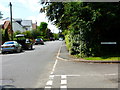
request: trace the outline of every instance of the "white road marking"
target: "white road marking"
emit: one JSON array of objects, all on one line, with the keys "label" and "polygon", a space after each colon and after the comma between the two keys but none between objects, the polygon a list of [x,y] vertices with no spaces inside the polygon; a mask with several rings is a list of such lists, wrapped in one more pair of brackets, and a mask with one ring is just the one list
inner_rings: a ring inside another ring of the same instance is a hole
[{"label": "white road marking", "polygon": [[65,84],[64,86],[60,86],[60,90],[67,90],[67,86]]},{"label": "white road marking", "polygon": [[23,53],[15,53],[11,54],[1,54],[0,56],[4,57],[9,56],[15,56],[25,54]]},{"label": "white road marking", "polygon": [[61,84],[67,84],[67,80],[61,80]]},{"label": "white road marking", "polygon": [[[87,76],[114,76],[119,74],[116,73],[113,73],[109,74],[85,74],[81,75],[83,74],[79,75],[75,74],[71,75],[66,75],[66,77],[74,77]],[[61,78],[64,76],[60,75],[53,75],[56,76],[61,76]]]},{"label": "white road marking", "polygon": [[111,76],[118,75],[114,73],[112,74],[103,74],[106,76]]},{"label": "white road marking", "polygon": [[51,72],[51,74],[53,74],[55,70],[55,68],[57,64],[58,61],[57,58],[54,64],[53,68]]},{"label": "white road marking", "polygon": [[50,85],[50,86],[54,83],[52,82],[54,81],[51,80],[47,81],[46,85]]},{"label": "white road marking", "polygon": [[[49,88],[49,86],[52,86],[54,77],[54,75],[53,75],[58,61],[56,58],[56,60],[53,66],[52,70],[50,74],[51,74],[49,77],[49,81],[47,81],[46,86],[47,87]],[[58,57],[60,55],[60,51],[62,46],[62,44],[58,51],[57,56]]]},{"label": "white road marking", "polygon": [[50,81],[52,79],[54,79],[54,75],[50,75],[49,77]]},{"label": "white road marking", "polygon": [[48,90],[48,88],[52,88],[49,86],[44,87],[47,88],[47,89]]},{"label": "white road marking", "polygon": [[62,44],[58,51],[57,58],[59,57],[62,46]]},{"label": "white road marking", "polygon": [[61,75],[61,79],[66,79],[68,77],[65,75]]}]

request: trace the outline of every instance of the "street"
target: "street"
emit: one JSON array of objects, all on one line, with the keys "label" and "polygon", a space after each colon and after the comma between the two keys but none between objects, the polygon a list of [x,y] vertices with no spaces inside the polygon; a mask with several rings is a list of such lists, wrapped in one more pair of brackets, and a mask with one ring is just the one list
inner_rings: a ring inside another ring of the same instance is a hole
[{"label": "street", "polygon": [[20,88],[118,88],[118,64],[110,64],[92,63],[72,62],[59,60],[56,58],[60,53],[60,47],[62,47],[62,45],[63,41],[48,41],[50,42],[45,42],[45,45],[37,45],[33,46],[36,48],[33,50],[29,50],[19,53],[8,54],[0,55],[0,59],[2,57],[1,61],[2,59],[2,78],[0,78],[0,81],[2,81],[2,85],[3,87]]}]

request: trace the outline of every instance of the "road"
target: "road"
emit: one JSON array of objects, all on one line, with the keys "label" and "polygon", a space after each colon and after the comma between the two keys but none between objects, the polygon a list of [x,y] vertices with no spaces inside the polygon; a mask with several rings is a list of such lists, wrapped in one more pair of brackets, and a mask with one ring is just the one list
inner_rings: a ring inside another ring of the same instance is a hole
[{"label": "road", "polygon": [[20,53],[16,53],[10,54],[0,55],[1,58],[2,56],[2,78],[0,78],[0,80],[4,80],[2,82],[3,86],[7,87],[20,88],[117,88],[118,86],[118,64],[109,64],[91,63],[71,62],[59,60],[57,59],[56,58],[59,53],[58,54],[60,47],[61,47],[63,42],[61,41],[52,41],[50,42],[46,42],[45,45],[35,45],[35,50],[30,50]]},{"label": "road", "polygon": [[3,85],[11,85],[11,87],[24,88],[38,88],[36,87],[42,88],[44,87],[50,73],[52,69],[54,63],[56,59],[56,56],[58,52],[60,45],[61,47],[62,42],[58,41],[54,42],[46,42],[45,45],[37,45],[35,46],[35,50],[30,50],[20,53],[16,53],[4,55],[2,55],[2,75]]}]

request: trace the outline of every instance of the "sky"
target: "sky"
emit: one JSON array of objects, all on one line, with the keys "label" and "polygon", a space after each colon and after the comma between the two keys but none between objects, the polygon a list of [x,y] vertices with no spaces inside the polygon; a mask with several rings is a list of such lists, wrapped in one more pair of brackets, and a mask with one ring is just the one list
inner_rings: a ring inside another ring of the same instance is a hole
[{"label": "sky", "polygon": [[11,1],[12,5],[12,17],[15,18],[19,18],[23,20],[32,20],[32,21],[34,24],[37,20],[37,24],[39,27],[40,23],[40,22],[44,22],[48,23],[48,28],[51,29],[52,32],[54,33],[58,33],[59,31],[56,27],[49,22],[48,21],[47,17],[46,17],[45,13],[40,13],[39,10],[40,12],[40,8],[42,8],[42,6],[39,2],[41,1],[39,0],[0,0],[0,10],[3,15],[3,19],[9,17],[10,17],[10,8],[9,4]]}]

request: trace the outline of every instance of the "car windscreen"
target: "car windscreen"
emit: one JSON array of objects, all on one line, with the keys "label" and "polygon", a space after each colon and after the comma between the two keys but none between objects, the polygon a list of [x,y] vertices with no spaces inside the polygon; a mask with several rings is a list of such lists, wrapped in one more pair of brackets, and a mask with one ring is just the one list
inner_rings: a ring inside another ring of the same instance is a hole
[{"label": "car windscreen", "polygon": [[36,41],[41,41],[41,39],[36,39]]},{"label": "car windscreen", "polygon": [[14,42],[6,42],[3,44],[14,44]]}]

